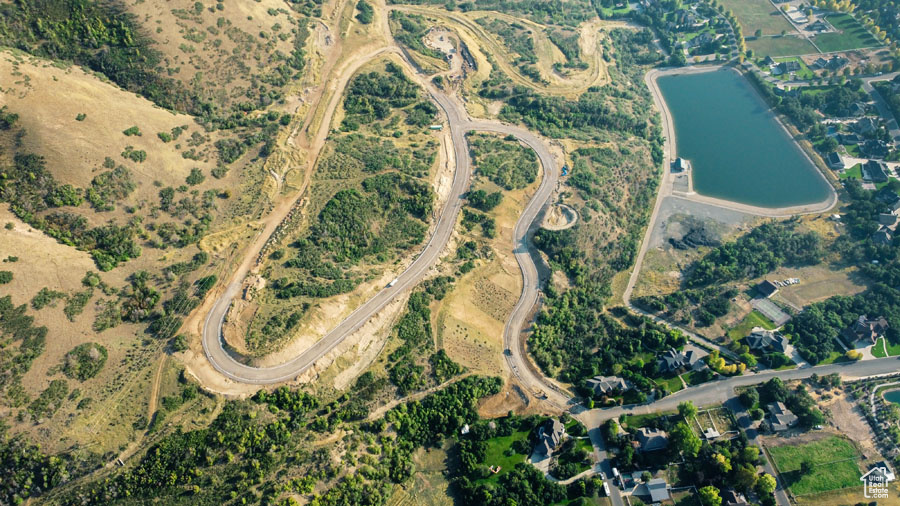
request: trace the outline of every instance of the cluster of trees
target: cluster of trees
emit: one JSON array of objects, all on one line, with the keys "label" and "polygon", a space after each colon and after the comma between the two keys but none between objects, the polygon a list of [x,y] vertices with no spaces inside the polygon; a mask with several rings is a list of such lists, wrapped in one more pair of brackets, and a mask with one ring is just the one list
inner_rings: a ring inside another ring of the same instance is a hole
[{"label": "cluster of trees", "polygon": [[[800,424],[807,428],[811,428],[824,423],[825,417],[816,405],[816,401],[811,397],[803,384],[798,385],[792,390],[786,386],[782,380],[776,377],[759,386],[745,390],[740,394],[739,399],[750,411],[751,416],[755,419],[760,419],[764,417],[763,407],[774,402],[783,402],[799,419]],[[835,377],[825,377],[823,381],[828,384],[833,384]]]},{"label": "cluster of trees", "polygon": [[43,351],[48,330],[45,326],[34,326],[34,317],[27,314],[27,306],[23,304],[19,306],[13,305],[11,297],[8,295],[0,298],[0,339],[6,352],[0,355],[0,391],[5,391],[6,396],[15,404],[22,404],[27,401],[27,397],[20,383],[21,377],[29,370],[32,363]]},{"label": "cluster of trees", "polygon": [[479,133],[469,133],[467,138],[473,163],[480,174],[507,190],[521,189],[534,182],[537,176],[538,168],[537,158],[533,150],[519,144],[516,138],[512,136],[501,138],[495,135]]},{"label": "cluster of trees", "polygon": [[592,19],[595,15],[594,9],[591,2],[583,0],[473,0],[463,2],[440,0],[390,0],[389,4],[439,5],[451,10],[458,9],[464,12],[475,10],[489,10],[522,15],[538,23],[571,26],[577,26],[583,22]]},{"label": "cluster of trees", "polygon": [[423,39],[430,26],[423,16],[416,14],[412,14],[397,10],[390,10],[390,16],[393,36],[398,42],[412,50],[432,58],[443,59],[442,53],[425,45]]},{"label": "cluster of trees", "polygon": [[789,221],[767,223],[755,228],[750,232],[733,241],[721,245],[688,267],[684,283],[686,287],[693,288],[758,277],[783,265],[794,266],[814,265],[822,261],[823,249],[820,237],[814,232],[799,233],[795,231],[796,223]]},{"label": "cluster of trees", "polygon": [[97,375],[106,363],[108,353],[105,347],[96,343],[89,342],[78,345],[65,355],[63,365],[63,373],[70,378],[84,381]]},{"label": "cluster of trees", "polygon": [[384,73],[375,71],[356,76],[348,86],[344,103],[345,117],[342,124],[343,130],[356,130],[361,125],[387,119],[394,110],[406,108],[415,105],[407,115],[406,122],[411,125],[423,126],[432,122],[437,110],[435,106],[426,100],[421,100],[418,86],[407,78],[400,67],[389,61]]},{"label": "cluster of trees", "polygon": [[10,437],[6,435],[4,427],[0,424],[0,470],[0,474],[3,478],[0,482],[0,503],[7,504],[21,504],[31,497],[39,496],[44,492],[65,482],[69,477],[68,464],[64,456],[57,457],[44,454],[38,446],[30,444],[21,436]]}]

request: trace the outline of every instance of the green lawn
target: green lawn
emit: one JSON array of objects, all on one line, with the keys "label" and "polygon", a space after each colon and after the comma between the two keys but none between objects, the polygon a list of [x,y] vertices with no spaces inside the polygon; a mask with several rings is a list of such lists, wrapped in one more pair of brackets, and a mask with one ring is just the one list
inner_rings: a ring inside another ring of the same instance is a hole
[{"label": "green lawn", "polygon": [[668,393],[673,393],[683,389],[683,385],[679,377],[677,376],[670,378],[659,378],[653,381],[658,385],[666,385]]},{"label": "green lawn", "polygon": [[861,164],[857,164],[852,167],[844,170],[840,173],[839,178],[843,180],[846,179],[862,179]]},{"label": "green lawn", "polygon": [[774,35],[779,34],[784,30],[790,33],[795,33],[794,29],[779,11],[767,0],[721,0],[722,4],[728,9],[732,11],[740,23],[745,37],[752,37],[758,28],[765,35]]},{"label": "green lawn", "polygon": [[887,355],[885,355],[884,350],[885,339],[882,337],[877,340],[873,348],[873,355],[878,358],[884,358],[887,356],[895,356],[900,355],[900,344],[893,345],[887,342]]},{"label": "green lawn", "polygon": [[783,56],[793,56],[819,53],[809,41],[801,37],[789,36],[779,37],[763,37],[758,39],[746,41],[747,47],[752,50],[756,56],[770,56],[774,57]]},{"label": "green lawn", "polygon": [[[776,467],[790,489],[794,494],[801,495],[827,491],[859,485],[860,472],[857,463],[860,457],[858,451],[846,438],[833,436],[806,444],[773,446],[768,449]],[[813,471],[803,476],[799,471],[804,460],[813,463]]]},{"label": "green lawn", "polygon": [[770,330],[775,329],[775,324],[761,313],[754,309],[736,326],[728,331],[728,335],[732,340],[737,341],[747,336],[753,328],[758,326]]},{"label": "green lawn", "polygon": [[524,462],[528,455],[514,454],[508,457],[505,453],[516,440],[528,440],[529,431],[518,431],[508,436],[496,437],[486,441],[487,445],[484,463],[487,466],[501,466],[501,471],[488,477],[478,482],[495,481],[501,476],[514,468],[517,463]]},{"label": "green lawn", "polygon": [[834,363],[840,363],[845,362],[849,360],[843,351],[832,351],[830,355],[824,360],[820,361],[817,365],[826,365]]},{"label": "green lawn", "polygon": [[814,39],[816,45],[822,52],[829,52],[850,50],[878,46],[882,45],[864,26],[851,15],[846,13],[836,13],[825,16],[827,20],[836,28],[838,32],[818,34]]},{"label": "green lawn", "polygon": [[703,383],[702,379],[704,375],[698,371],[690,371],[682,376],[684,380],[688,385],[693,386],[698,385]]},{"label": "green lawn", "polygon": [[639,428],[647,425],[648,422],[661,416],[661,414],[641,414],[637,415],[626,415],[624,422],[625,425],[630,428]]}]

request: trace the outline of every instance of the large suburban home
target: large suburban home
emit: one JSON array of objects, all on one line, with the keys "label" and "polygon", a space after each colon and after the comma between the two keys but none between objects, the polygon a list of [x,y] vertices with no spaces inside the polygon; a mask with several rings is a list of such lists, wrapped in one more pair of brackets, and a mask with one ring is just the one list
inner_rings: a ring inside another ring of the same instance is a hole
[{"label": "large suburban home", "polygon": [[784,353],[788,342],[787,338],[778,331],[768,330],[761,327],[754,327],[751,331],[750,335],[746,338],[747,344],[750,349],[764,351],[764,352],[773,351]]},{"label": "large suburban home", "polygon": [[664,373],[671,372],[676,372],[685,369],[698,369],[703,365],[698,354],[691,350],[686,352],[682,352],[672,348],[665,352],[658,360],[659,370]]},{"label": "large suburban home", "polygon": [[767,406],[768,414],[766,418],[766,423],[773,432],[781,432],[787,430],[795,425],[798,421],[798,417],[791,412],[780,400],[779,402],[771,403]]},{"label": "large suburban home", "polygon": [[637,430],[636,439],[640,446],[639,449],[642,452],[651,452],[666,449],[669,443],[667,433],[661,430],[644,427]]},{"label": "large suburban home", "polygon": [[624,392],[632,388],[631,383],[622,378],[615,376],[597,376],[586,381],[586,385],[597,395],[608,394],[616,392]]},{"label": "large suburban home", "polygon": [[831,168],[836,170],[839,169],[844,169],[845,165],[840,155],[836,152],[831,152],[827,154],[826,160],[828,164]]},{"label": "large suburban home", "polygon": [[844,335],[851,343],[860,342],[867,345],[875,343],[878,338],[883,336],[888,327],[888,323],[884,317],[879,317],[875,319],[870,319],[865,315],[861,315],[851,326],[844,331]]},{"label": "large suburban home", "polygon": [[775,76],[786,74],[799,71],[802,67],[797,61],[793,60],[789,60],[781,63],[772,68],[772,75]]},{"label": "large suburban home", "polygon": [[877,462],[870,466],[870,472],[877,470],[883,474],[887,482],[894,481],[896,477],[892,468],[890,464],[886,460],[882,460]]},{"label": "large suburban home", "polygon": [[880,183],[887,182],[888,178],[888,166],[883,162],[875,160],[868,160],[863,166],[864,178],[876,183]]},{"label": "large suburban home", "polygon": [[885,141],[881,140],[872,139],[863,143],[860,147],[861,153],[865,156],[871,158],[883,158],[889,154],[889,147]]},{"label": "large suburban home", "polygon": [[535,451],[540,454],[550,456],[560,445],[566,434],[564,425],[558,420],[553,418],[546,421],[538,430],[538,443]]},{"label": "large suburban home", "polygon": [[896,229],[898,221],[898,215],[891,213],[880,213],[877,219],[877,223],[881,226],[887,227],[892,230]]},{"label": "large suburban home", "polygon": [[879,127],[879,123],[874,119],[870,117],[864,117],[854,123],[852,127],[856,132],[862,135],[870,134],[876,131]]}]

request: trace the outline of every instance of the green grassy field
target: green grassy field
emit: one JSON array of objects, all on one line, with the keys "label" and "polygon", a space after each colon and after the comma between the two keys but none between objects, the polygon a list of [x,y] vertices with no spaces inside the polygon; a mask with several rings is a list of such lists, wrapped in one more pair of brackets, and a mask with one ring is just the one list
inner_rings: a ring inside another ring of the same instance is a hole
[{"label": "green grassy field", "polygon": [[[776,467],[790,489],[794,494],[801,495],[857,486],[861,475],[857,463],[860,454],[849,441],[843,437],[834,436],[808,443],[795,445],[783,445],[767,448],[774,462]],[[801,463],[807,460],[813,464],[812,471],[805,475],[800,473]]]},{"label": "green grassy field", "polygon": [[814,39],[816,46],[823,52],[829,52],[850,50],[869,47],[880,46],[881,44],[862,24],[849,14],[843,13],[835,13],[825,17],[838,31],[834,33],[825,33],[817,35]]},{"label": "green grassy field", "polygon": [[846,356],[844,352],[840,351],[832,351],[830,355],[824,360],[820,361],[817,365],[826,365],[834,363],[840,363],[845,362],[849,360]]},{"label": "green grassy field", "polygon": [[669,393],[673,393],[683,389],[683,385],[679,377],[677,376],[670,378],[660,378],[653,381],[658,385],[666,385]]},{"label": "green grassy field", "polygon": [[505,453],[516,440],[528,440],[529,431],[518,431],[508,436],[496,437],[487,441],[484,464],[488,466],[501,466],[501,471],[489,477],[478,481],[496,481],[499,477],[513,469],[517,463],[524,462],[527,456],[520,454],[514,454],[508,457]]},{"label": "green grassy field", "polygon": [[736,326],[728,331],[728,335],[732,340],[737,341],[747,336],[753,328],[758,326],[770,330],[775,329],[775,324],[761,313],[757,310],[753,310]]},{"label": "green grassy field", "polygon": [[785,37],[763,37],[758,39],[746,41],[747,47],[753,50],[755,56],[770,56],[774,57],[785,56],[793,56],[818,53],[815,48],[808,40],[799,37],[787,36]]},{"label": "green grassy field", "polygon": [[753,36],[757,30],[761,30],[762,35],[772,35],[779,34],[784,30],[790,33],[795,31],[791,25],[777,9],[767,0],[720,0],[723,5],[734,13],[742,27],[745,37]]}]

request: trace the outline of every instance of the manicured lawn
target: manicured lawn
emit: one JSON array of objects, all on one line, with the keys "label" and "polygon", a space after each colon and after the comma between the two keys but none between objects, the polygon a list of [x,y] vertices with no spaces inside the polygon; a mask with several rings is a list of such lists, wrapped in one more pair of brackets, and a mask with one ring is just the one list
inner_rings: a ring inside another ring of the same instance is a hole
[{"label": "manicured lawn", "polygon": [[882,337],[877,340],[874,346],[872,351],[874,356],[878,358],[885,358],[886,356],[895,356],[900,355],[900,344],[894,345],[887,343],[887,355],[885,355],[884,351],[885,339]]},{"label": "manicured lawn", "polygon": [[[795,445],[782,445],[767,448],[774,462],[776,467],[793,493],[800,495],[857,486],[861,475],[857,464],[859,454],[855,447],[844,437],[833,436],[813,442]],[[799,472],[803,461],[810,461],[813,465],[812,471],[804,475]]]},{"label": "manicured lawn", "polygon": [[528,455],[518,454],[514,454],[508,457],[505,453],[516,440],[528,440],[529,431],[518,431],[508,436],[497,437],[487,440],[486,456],[483,464],[490,466],[501,466],[501,471],[489,477],[478,481],[494,481],[502,475],[514,468],[517,463],[524,462]]},{"label": "manicured lawn", "polygon": [[839,32],[818,34],[814,39],[815,44],[823,52],[843,51],[882,45],[867,29],[852,16],[846,13],[834,13],[825,17]]},{"label": "manicured lawn", "polygon": [[626,415],[624,422],[625,425],[630,428],[639,428],[645,426],[649,421],[659,417],[661,415],[655,414],[642,414],[640,415]]},{"label": "manicured lawn", "polygon": [[732,340],[737,341],[747,336],[755,326],[762,327],[766,329],[771,330],[775,328],[775,324],[761,313],[754,309],[736,326],[728,331],[728,335]]},{"label": "manicured lawn", "polygon": [[683,389],[683,385],[679,377],[676,376],[671,378],[660,378],[653,381],[658,385],[666,385],[668,393],[673,393]]},{"label": "manicured lawn", "polygon": [[862,179],[861,164],[857,164],[852,167],[841,172],[839,178],[843,180],[846,179]]},{"label": "manicured lawn", "polygon": [[849,360],[843,351],[832,351],[830,355],[824,360],[820,361],[817,365],[828,365],[828,364],[845,362]]},{"label": "manicured lawn", "polygon": [[779,34],[784,30],[790,33],[796,32],[780,12],[767,0],[722,0],[721,3],[728,9],[732,11],[741,25],[744,37],[753,37],[757,29],[761,30],[763,35],[772,35]]},{"label": "manicured lawn", "polygon": [[774,57],[783,56],[794,56],[819,53],[806,39],[795,36],[775,37],[762,37],[758,39],[746,41],[748,48],[752,49],[756,56],[770,56]]},{"label": "manicured lawn", "polygon": [[682,376],[684,380],[688,385],[693,386],[698,385],[704,383],[703,379],[705,375],[697,371],[690,371]]}]

